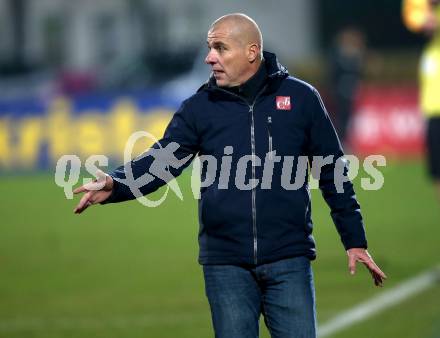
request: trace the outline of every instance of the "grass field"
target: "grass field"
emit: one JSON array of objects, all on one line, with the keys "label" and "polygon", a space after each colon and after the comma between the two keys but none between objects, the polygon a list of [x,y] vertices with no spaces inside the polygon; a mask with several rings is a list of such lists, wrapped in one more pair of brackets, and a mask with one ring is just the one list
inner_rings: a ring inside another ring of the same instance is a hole
[{"label": "grass field", "polygon": [[[79,216],[72,213],[76,200],[66,200],[62,189],[56,186],[51,175],[40,174],[32,176],[0,176],[0,338],[117,337],[174,337],[213,337],[207,301],[205,300],[201,270],[197,262],[197,205],[190,192],[189,175],[183,175],[180,180],[185,198],[183,203],[171,194],[164,204],[152,210],[134,202],[108,206],[95,206]],[[329,216],[328,210],[317,191],[313,192],[315,233],[318,249],[318,258],[314,263],[319,323],[323,323],[340,312],[374,296],[427,269],[440,264],[440,210],[421,164],[414,162],[402,164],[390,164],[384,169],[385,185],[380,191],[357,191],[366,221],[371,253],[389,277],[384,289],[375,288],[364,268],[359,266],[358,274],[353,277],[348,274],[345,253]],[[384,338],[397,337],[409,338],[440,337],[440,284],[334,336],[336,338]],[[269,337],[262,325],[263,337]],[[359,187],[359,178],[354,181]]]}]

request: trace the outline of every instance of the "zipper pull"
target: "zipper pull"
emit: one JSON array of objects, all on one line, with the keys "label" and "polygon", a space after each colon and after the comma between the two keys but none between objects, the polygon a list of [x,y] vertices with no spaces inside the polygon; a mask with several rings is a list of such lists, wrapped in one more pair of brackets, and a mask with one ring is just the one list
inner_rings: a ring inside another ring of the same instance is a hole
[{"label": "zipper pull", "polygon": [[272,120],[271,116],[269,116],[267,117],[268,127],[268,134],[269,152],[269,159],[272,160],[273,158],[273,153],[272,136],[272,130],[271,132],[272,126]]}]

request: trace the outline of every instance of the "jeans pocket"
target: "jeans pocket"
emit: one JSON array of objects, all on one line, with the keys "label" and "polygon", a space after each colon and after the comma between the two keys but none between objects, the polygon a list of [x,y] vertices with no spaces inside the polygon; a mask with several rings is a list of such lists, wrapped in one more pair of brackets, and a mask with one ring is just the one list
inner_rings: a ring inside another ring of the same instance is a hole
[{"label": "jeans pocket", "polygon": [[274,263],[275,264],[277,265],[277,270],[279,269],[283,272],[305,271],[310,269],[311,265],[310,259],[305,256],[300,256],[296,257],[284,259]]}]

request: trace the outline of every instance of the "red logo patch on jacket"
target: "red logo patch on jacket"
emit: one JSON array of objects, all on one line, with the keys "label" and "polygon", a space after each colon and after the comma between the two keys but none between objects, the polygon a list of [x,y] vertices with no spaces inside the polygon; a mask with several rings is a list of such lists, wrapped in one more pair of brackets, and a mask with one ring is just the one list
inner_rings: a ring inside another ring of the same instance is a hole
[{"label": "red logo patch on jacket", "polygon": [[290,96],[276,96],[276,109],[279,110],[291,110],[291,103]]}]

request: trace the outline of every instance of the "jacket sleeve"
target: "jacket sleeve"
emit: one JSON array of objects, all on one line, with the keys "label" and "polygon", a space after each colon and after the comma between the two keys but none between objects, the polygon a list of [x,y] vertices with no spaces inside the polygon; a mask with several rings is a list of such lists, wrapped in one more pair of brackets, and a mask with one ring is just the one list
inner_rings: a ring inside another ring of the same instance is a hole
[{"label": "jacket sleeve", "polygon": [[[171,120],[166,129],[163,138],[158,141],[148,150],[141,155],[129,162],[117,168],[109,174],[113,179],[114,184],[111,196],[101,204],[120,202],[137,198],[139,194],[146,195],[155,191],[172,179],[180,175],[185,168],[190,164],[195,155],[199,150],[198,134],[195,128],[195,121],[193,117],[193,112],[189,106],[189,100],[185,100],[182,104]],[[154,175],[150,170],[152,164],[157,167],[167,169],[163,172],[162,179]],[[177,143],[170,149],[174,149],[172,153],[164,153],[162,150],[173,143]],[[172,163],[185,158],[189,158],[184,164],[180,164],[173,167]],[[138,180],[140,183],[135,183],[133,188],[133,180]],[[136,189],[137,195],[133,194]]]},{"label": "jacket sleeve", "polygon": [[[337,160],[342,161],[343,151],[336,133],[325,107],[319,94],[313,87],[307,94],[305,104],[306,112],[311,119],[309,126],[309,160],[313,170],[313,157],[316,156],[322,157],[333,156],[331,163],[323,165],[319,176],[319,187],[325,200],[331,211],[331,215],[346,250],[353,248],[367,248],[367,243],[364,226],[359,204],[358,204],[352,183],[349,180],[342,183],[339,192],[336,183],[335,171]],[[344,165],[343,170],[344,177],[348,174],[348,167]]]}]

